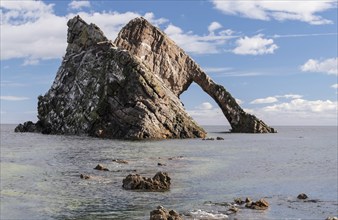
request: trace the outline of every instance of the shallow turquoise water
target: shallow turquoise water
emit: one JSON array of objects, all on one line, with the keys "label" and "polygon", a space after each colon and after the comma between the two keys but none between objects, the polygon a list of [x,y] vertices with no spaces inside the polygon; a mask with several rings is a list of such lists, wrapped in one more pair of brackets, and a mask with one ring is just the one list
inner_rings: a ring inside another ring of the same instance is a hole
[{"label": "shallow turquoise water", "polygon": [[[279,134],[231,134],[223,132],[225,127],[205,127],[211,137],[222,136],[224,141],[203,141],[199,139],[152,141],[129,141],[103,140],[85,137],[45,135],[28,133],[13,133],[14,125],[1,125],[1,206],[0,219],[149,219],[149,212],[161,205],[185,214],[204,213],[223,214],[228,208],[210,203],[232,202],[235,197],[250,197],[257,200],[263,197],[269,201],[270,207],[265,211],[256,211],[244,209],[228,219],[324,219],[329,216],[338,216],[337,185],[337,127],[277,127]],[[151,177],[158,171],[167,171],[172,179],[171,191],[162,193],[126,191],[122,189],[122,179],[134,170],[141,175]],[[302,191],[312,199],[320,200],[316,203],[299,202],[296,198]],[[109,168],[110,172],[101,172],[93,169],[99,162]],[[83,180],[78,176],[82,173],[94,176],[89,180]],[[129,164],[119,164],[112,161],[114,159],[126,159]],[[166,166],[157,166],[158,162],[166,164]],[[193,219],[198,219],[200,215],[196,215]]]}]

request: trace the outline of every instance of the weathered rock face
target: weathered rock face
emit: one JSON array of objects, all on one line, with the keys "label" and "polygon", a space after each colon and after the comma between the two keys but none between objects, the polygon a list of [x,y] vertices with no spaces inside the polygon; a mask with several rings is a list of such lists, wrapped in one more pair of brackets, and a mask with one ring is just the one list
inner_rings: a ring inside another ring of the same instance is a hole
[{"label": "weathered rock face", "polygon": [[120,49],[105,37],[102,31],[94,24],[89,25],[78,16],[68,21],[68,33],[67,37],[68,45],[66,54],[58,71],[53,85],[45,95],[39,97],[38,106],[38,117],[44,133],[59,134],[87,134],[100,137],[133,139],[154,138],[181,138],[204,137],[206,132],[197,125],[185,111],[178,97],[166,85],[158,75],[154,74],[141,60],[126,50]]},{"label": "weathered rock face", "polygon": [[189,56],[161,31],[142,18],[137,18],[133,20],[122,29],[114,44],[106,38],[101,30],[94,24],[89,25],[78,16],[68,21],[67,50],[52,86],[46,94],[38,97],[38,122],[21,124],[14,130],[18,132],[41,132],[47,134],[65,134],[88,135],[100,137],[132,139],[157,138],[180,138],[205,137],[205,131],[195,123],[185,111],[179,99],[180,95],[194,82],[201,86],[218,104],[231,125],[233,132],[242,132],[259,133],[274,132],[274,130],[252,115],[245,113],[232,96],[221,86],[213,82]]},{"label": "weathered rock face", "polygon": [[274,129],[269,127],[265,123],[254,116],[247,113],[239,106],[229,92],[222,86],[215,83],[188,55],[160,30],[152,25],[146,20],[142,18],[136,18],[129,22],[120,32],[114,43],[119,47],[128,50],[133,54],[141,58],[142,62],[155,74],[161,78],[168,87],[172,90],[174,94],[178,96],[184,92],[190,85],[193,82],[197,83],[201,88],[213,98],[222,110],[225,116],[229,122],[232,128],[232,132],[263,133],[267,133],[274,132]]},{"label": "weathered rock face", "polygon": [[171,179],[166,172],[157,172],[153,178],[149,178],[143,177],[138,174],[132,174],[128,175],[124,180],[123,178],[123,188],[127,190],[134,190],[155,191],[162,191],[169,190],[171,182],[170,181]]}]

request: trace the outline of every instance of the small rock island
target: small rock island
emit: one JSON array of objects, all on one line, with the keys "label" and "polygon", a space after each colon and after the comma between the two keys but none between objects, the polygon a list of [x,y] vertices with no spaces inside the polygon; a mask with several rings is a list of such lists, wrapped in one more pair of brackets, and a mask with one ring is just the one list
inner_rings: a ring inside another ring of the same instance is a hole
[{"label": "small rock island", "polygon": [[143,18],[136,18],[130,21],[120,32],[114,42],[110,41],[95,24],[88,24],[78,15],[68,21],[67,49],[52,86],[46,94],[38,97],[38,121],[20,124],[15,128],[15,132],[40,132],[46,134],[60,134],[83,135],[106,138],[131,139],[195,138],[204,138],[206,133],[186,112],[179,98],[182,93],[188,89],[192,82],[196,83],[217,102],[230,124],[232,132],[249,133],[273,133],[275,130],[254,116],[245,112],[236,102],[229,92],[222,86],[217,84],[179,47],[160,30]]}]

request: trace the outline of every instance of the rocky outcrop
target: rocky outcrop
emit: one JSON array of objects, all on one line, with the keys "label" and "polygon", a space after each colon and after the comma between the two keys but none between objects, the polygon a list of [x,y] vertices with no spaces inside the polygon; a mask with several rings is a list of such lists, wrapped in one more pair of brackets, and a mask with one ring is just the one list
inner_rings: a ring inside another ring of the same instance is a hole
[{"label": "rocky outcrop", "polygon": [[114,43],[119,47],[128,50],[133,54],[141,58],[142,62],[155,74],[162,79],[167,86],[172,90],[175,95],[179,97],[193,82],[197,83],[201,88],[213,98],[222,110],[225,116],[229,122],[232,128],[232,132],[255,133],[274,133],[274,129],[268,126],[262,121],[258,119],[254,116],[247,113],[238,105],[236,101],[224,87],[215,83],[188,55],[160,30],[152,25],[143,18],[136,18],[129,22],[120,32]]},{"label": "rocky outcrop", "polygon": [[183,220],[183,219],[175,210],[171,210],[169,211],[163,207],[162,206],[158,206],[157,209],[154,210],[150,212],[150,220]]},{"label": "rocky outcrop", "polygon": [[153,178],[149,178],[143,177],[138,174],[130,174],[124,179],[123,180],[123,188],[127,190],[132,190],[153,191],[165,191],[170,189],[171,179],[166,172],[158,172]]},{"label": "rocky outcrop", "polygon": [[52,86],[46,94],[38,97],[38,115],[39,121],[46,133],[55,134],[88,134],[92,136],[112,138],[138,139],[151,138],[182,138],[205,137],[205,131],[197,125],[185,111],[178,97],[163,83],[162,79],[152,72],[138,57],[123,49],[117,47],[105,37],[102,31],[94,24],[89,25],[78,16],[68,21],[67,50]]},{"label": "rocky outcrop", "polygon": [[108,40],[100,29],[94,24],[88,24],[78,16],[68,20],[67,50],[52,86],[46,94],[38,97],[38,123],[28,122],[15,128],[15,132],[41,132],[47,134],[63,134],[86,135],[105,138],[140,139],[151,138],[155,139],[170,138],[184,138],[205,137],[206,133],[185,111],[179,97],[194,81],[216,101],[231,124],[233,132],[246,132],[257,133],[274,132],[274,130],[252,115],[245,113],[232,96],[221,86],[214,83],[190,57],[161,31],[142,18],[137,18],[133,20],[122,29],[114,43]]}]

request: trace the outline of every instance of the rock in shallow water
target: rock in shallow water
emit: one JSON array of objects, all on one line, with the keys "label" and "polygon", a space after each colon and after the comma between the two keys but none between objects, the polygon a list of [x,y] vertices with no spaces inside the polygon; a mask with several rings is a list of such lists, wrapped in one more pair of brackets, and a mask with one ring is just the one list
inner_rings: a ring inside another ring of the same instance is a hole
[{"label": "rock in shallow water", "polygon": [[302,193],[298,195],[297,198],[303,200],[307,199],[309,197],[304,193]]},{"label": "rock in shallow water", "polygon": [[94,169],[102,171],[109,171],[109,169],[100,164],[98,164]]},{"label": "rock in shallow water", "polygon": [[269,204],[265,199],[261,199],[255,202],[250,202],[246,203],[245,207],[247,208],[259,210],[264,210],[268,208],[269,206]]},{"label": "rock in shallow water", "polygon": [[150,220],[183,220],[183,218],[174,210],[169,211],[163,207],[162,206],[158,206],[157,209],[150,212]]},{"label": "rock in shallow water", "polygon": [[158,172],[153,178],[149,178],[143,177],[138,174],[130,174],[124,179],[123,180],[123,185],[122,187],[127,190],[132,190],[153,191],[165,191],[170,189],[171,179],[166,172]]}]

